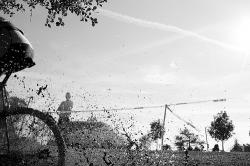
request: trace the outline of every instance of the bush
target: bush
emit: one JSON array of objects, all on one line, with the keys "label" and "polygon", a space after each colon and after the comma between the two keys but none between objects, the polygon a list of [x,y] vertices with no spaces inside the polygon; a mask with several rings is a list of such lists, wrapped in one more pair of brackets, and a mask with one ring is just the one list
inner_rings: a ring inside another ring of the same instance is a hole
[{"label": "bush", "polygon": [[162,150],[171,150],[171,146],[167,144],[166,144],[162,146]]},{"label": "bush", "polygon": [[242,152],[243,151],[243,147],[238,143],[237,139],[236,139],[232,148],[230,151],[233,152]]},{"label": "bush", "polygon": [[193,149],[190,145],[187,149],[188,151],[192,151]]},{"label": "bush", "polygon": [[213,152],[218,151],[219,151],[219,145],[217,144],[215,144],[212,150]]},{"label": "bush", "polygon": [[243,144],[243,151],[246,152],[250,152],[250,144]]},{"label": "bush", "polygon": [[201,151],[201,149],[197,146],[195,146],[194,151]]}]

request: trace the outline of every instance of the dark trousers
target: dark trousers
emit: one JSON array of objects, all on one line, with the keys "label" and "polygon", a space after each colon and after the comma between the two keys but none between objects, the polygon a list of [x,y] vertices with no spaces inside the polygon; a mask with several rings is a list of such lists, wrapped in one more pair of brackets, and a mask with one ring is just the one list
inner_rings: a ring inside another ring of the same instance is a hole
[{"label": "dark trousers", "polygon": [[66,124],[70,121],[69,118],[70,117],[64,117],[66,116],[62,117],[60,115],[58,122],[59,127],[60,126],[64,124]]},{"label": "dark trousers", "polygon": [[59,117],[58,124],[58,126],[60,130],[66,144],[67,145],[69,144],[69,140],[68,135],[67,137],[69,131],[68,130],[67,124],[70,122],[69,117],[65,117],[65,116],[63,117]]}]

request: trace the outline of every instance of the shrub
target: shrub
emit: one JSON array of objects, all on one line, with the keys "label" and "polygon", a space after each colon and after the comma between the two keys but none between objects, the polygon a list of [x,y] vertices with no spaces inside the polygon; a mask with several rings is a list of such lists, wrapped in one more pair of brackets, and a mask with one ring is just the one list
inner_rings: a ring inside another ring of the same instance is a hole
[{"label": "shrub", "polygon": [[201,149],[197,146],[195,146],[194,151],[201,151]]},{"label": "shrub", "polygon": [[219,151],[219,145],[217,144],[215,144],[212,150],[213,151]]},{"label": "shrub", "polygon": [[162,150],[171,150],[171,146],[167,144],[166,144],[162,146]]},{"label": "shrub", "polygon": [[246,152],[250,152],[250,144],[243,144],[243,151]]},{"label": "shrub", "polygon": [[233,152],[242,152],[243,151],[243,147],[238,143],[237,139],[236,139],[232,148],[230,151]]}]

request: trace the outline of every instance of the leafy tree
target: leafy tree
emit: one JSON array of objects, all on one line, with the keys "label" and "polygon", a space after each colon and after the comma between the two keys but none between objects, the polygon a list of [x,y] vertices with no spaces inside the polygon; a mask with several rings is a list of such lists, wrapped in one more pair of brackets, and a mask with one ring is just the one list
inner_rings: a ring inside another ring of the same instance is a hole
[{"label": "leafy tree", "polygon": [[214,118],[214,119],[211,123],[211,125],[208,130],[208,131],[212,138],[215,138],[216,141],[220,140],[222,143],[222,151],[224,151],[224,141],[228,140],[233,134],[234,126],[231,120],[229,120],[229,116],[227,115],[226,111],[221,111],[221,112],[217,114]]},{"label": "leafy tree", "polygon": [[80,21],[81,21],[85,22],[90,21],[93,27],[97,22],[97,18],[96,18],[91,14],[94,13],[98,7],[102,7],[105,2],[106,4],[107,0],[21,0],[23,1],[17,0],[1,0],[0,3],[0,13],[1,11],[5,14],[12,16],[17,12],[22,12],[26,10],[27,8],[30,10],[30,14],[32,17],[32,11],[36,9],[37,6],[40,6],[46,10],[47,10],[47,15],[46,19],[45,26],[51,27],[51,24],[55,24],[57,26],[64,26],[64,23],[63,18],[67,16],[69,12],[70,13],[74,14],[80,17]]},{"label": "leafy tree", "polygon": [[151,133],[151,136],[153,140],[157,140],[157,139],[161,138],[162,130],[163,132],[163,127],[160,122],[160,120],[157,120],[150,123],[151,131],[150,129]]},{"label": "leafy tree", "polygon": [[186,143],[187,145],[187,149],[192,150],[192,148],[191,144],[201,145],[205,142],[199,139],[198,135],[196,135],[190,131],[185,127],[183,130],[180,130],[180,135],[177,135],[175,138],[175,144],[179,150],[183,150],[185,145]]},{"label": "leafy tree", "polygon": [[155,120],[157,121],[154,121],[150,123],[150,134],[153,141],[156,141],[161,138],[161,137],[164,132],[164,128],[162,124],[161,125],[160,120]]},{"label": "leafy tree", "polygon": [[185,149],[184,146],[185,141],[184,140],[182,136],[177,135],[175,138],[175,144],[178,150],[182,150],[181,151]]},{"label": "leafy tree", "polygon": [[236,138],[233,146],[231,150],[229,151],[234,152],[242,152],[243,151],[243,147],[239,144],[237,139]]},{"label": "leafy tree", "polygon": [[139,138],[140,146],[141,149],[148,150],[151,144],[152,140],[150,133],[148,133]]}]

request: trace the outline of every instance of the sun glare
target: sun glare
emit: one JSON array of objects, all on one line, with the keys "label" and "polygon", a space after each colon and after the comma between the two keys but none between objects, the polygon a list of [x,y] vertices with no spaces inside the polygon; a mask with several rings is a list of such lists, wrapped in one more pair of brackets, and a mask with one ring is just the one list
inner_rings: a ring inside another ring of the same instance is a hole
[{"label": "sun glare", "polygon": [[250,17],[245,16],[235,21],[234,22],[232,28],[232,34],[229,35],[232,37],[232,42],[238,47],[244,50],[245,51],[250,51]]}]

